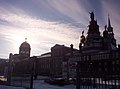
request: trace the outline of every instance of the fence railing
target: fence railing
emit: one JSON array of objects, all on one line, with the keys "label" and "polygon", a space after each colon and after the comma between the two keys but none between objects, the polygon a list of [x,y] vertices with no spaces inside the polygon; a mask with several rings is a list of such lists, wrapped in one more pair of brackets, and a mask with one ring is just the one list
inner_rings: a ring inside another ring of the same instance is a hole
[{"label": "fence railing", "polygon": [[76,89],[120,89],[120,62],[119,58],[115,59],[101,60],[88,60],[84,61],[86,60],[78,61],[77,64],[77,70],[76,68],[77,74],[77,82]]}]

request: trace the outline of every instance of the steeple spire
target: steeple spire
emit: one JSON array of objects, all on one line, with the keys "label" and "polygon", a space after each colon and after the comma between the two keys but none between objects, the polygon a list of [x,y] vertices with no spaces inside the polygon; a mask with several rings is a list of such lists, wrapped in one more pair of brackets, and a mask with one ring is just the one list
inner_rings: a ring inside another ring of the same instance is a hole
[{"label": "steeple spire", "polygon": [[[108,27],[107,28],[109,40],[110,40],[110,44],[114,46],[115,48],[116,46],[116,39],[114,38],[113,27],[111,25],[110,18],[108,14]],[[111,45],[111,47],[112,47],[112,46]]]},{"label": "steeple spire", "polygon": [[109,17],[109,13],[108,15],[108,27],[111,27],[110,18]]},{"label": "steeple spire", "polygon": [[113,34],[113,27],[111,25],[109,14],[108,15],[108,27],[107,28],[109,33],[112,34]]}]

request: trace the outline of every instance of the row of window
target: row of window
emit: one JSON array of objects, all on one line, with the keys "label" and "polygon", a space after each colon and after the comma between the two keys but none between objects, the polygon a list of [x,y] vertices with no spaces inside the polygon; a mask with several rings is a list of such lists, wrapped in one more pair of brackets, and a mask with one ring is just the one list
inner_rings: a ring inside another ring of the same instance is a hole
[{"label": "row of window", "polygon": [[85,55],[77,57],[71,58],[68,59],[72,61],[74,60],[79,61],[83,61],[94,60],[98,60],[111,59],[115,59],[119,58],[119,53],[118,52],[114,52],[114,53],[109,54],[111,53],[104,53],[91,55]]},{"label": "row of window", "polygon": [[98,55],[93,55],[91,56],[91,60],[98,60],[105,59],[109,59],[110,55],[109,57],[109,54],[96,54]]},{"label": "row of window", "polygon": [[29,51],[20,51],[20,53],[30,54],[29,53]]}]

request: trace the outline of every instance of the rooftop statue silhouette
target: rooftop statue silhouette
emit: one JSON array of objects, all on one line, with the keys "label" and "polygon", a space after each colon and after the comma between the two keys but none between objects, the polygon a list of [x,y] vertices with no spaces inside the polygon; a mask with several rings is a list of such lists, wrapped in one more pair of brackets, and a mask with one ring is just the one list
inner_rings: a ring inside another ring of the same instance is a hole
[{"label": "rooftop statue silhouette", "polygon": [[94,20],[94,12],[90,12],[90,16],[91,20]]}]

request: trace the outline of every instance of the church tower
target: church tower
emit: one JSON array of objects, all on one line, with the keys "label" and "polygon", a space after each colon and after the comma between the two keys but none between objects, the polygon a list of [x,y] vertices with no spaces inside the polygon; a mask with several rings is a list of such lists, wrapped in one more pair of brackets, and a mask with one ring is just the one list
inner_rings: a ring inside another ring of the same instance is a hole
[{"label": "church tower", "polygon": [[98,25],[96,20],[94,20],[94,13],[92,12],[91,11],[90,16],[91,20],[89,25],[88,26],[88,33],[86,34],[88,34],[85,41],[84,45],[82,49],[83,52],[93,52],[100,51],[102,46],[102,37],[100,35],[99,29],[99,25]]},{"label": "church tower", "polygon": [[19,48],[19,54],[21,58],[29,58],[30,57],[30,53],[31,49],[30,45],[27,41],[27,38],[25,38],[25,42],[22,43]]},{"label": "church tower", "polygon": [[111,50],[116,49],[116,39],[114,38],[113,27],[111,25],[110,19],[108,15],[108,27],[106,24],[105,29],[103,33],[103,46],[104,50]]},{"label": "church tower", "polygon": [[111,45],[112,47],[116,47],[116,39],[114,38],[113,27],[111,25],[110,19],[108,15],[108,25],[107,29],[108,31],[108,35],[110,39]]}]

